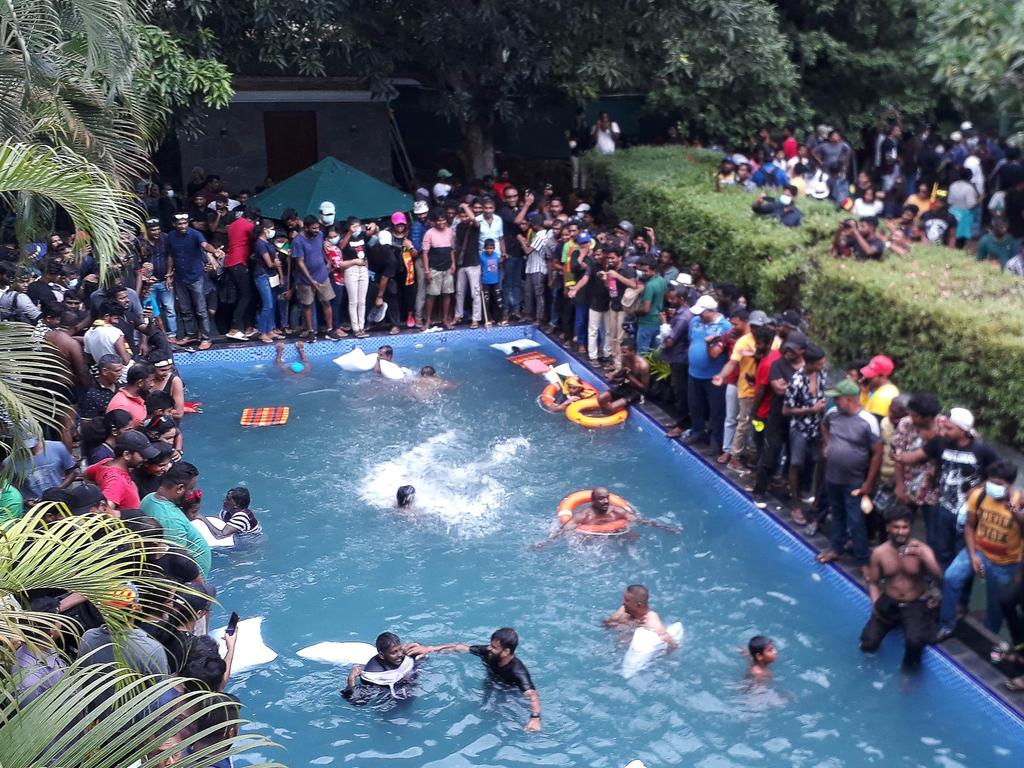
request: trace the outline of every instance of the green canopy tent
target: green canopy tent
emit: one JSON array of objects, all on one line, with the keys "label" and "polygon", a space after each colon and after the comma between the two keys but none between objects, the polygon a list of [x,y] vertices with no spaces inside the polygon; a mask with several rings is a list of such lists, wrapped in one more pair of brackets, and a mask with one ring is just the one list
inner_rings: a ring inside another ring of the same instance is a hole
[{"label": "green canopy tent", "polygon": [[345,217],[376,218],[387,216],[397,211],[408,211],[412,204],[412,197],[334,158],[329,156],[250,199],[247,205],[257,207],[265,217],[280,219],[286,209],[293,208],[303,217],[308,214],[317,214],[321,202],[329,201],[335,204],[337,220],[343,224]]}]

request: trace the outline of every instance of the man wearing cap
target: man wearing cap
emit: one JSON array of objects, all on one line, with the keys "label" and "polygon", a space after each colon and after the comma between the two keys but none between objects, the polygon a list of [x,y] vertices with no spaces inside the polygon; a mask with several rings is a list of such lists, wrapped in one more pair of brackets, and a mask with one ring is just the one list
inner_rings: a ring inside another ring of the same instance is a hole
[{"label": "man wearing cap", "polygon": [[687,443],[709,443],[713,453],[720,454],[723,448],[725,407],[725,385],[720,381],[716,384],[715,379],[722,371],[726,363],[724,336],[731,331],[731,324],[718,310],[718,304],[713,297],[704,295],[689,310],[693,317],[689,325],[688,370],[688,395],[692,433]]},{"label": "man wearing cap", "polygon": [[753,212],[758,215],[772,216],[778,219],[783,226],[794,227],[801,225],[803,214],[794,204],[798,191],[795,186],[788,184],[784,188],[782,193],[777,200],[768,197],[761,193],[752,205]]},{"label": "man wearing cap", "polygon": [[98,486],[104,497],[117,509],[138,509],[141,501],[136,487],[129,471],[138,467],[159,455],[159,451],[143,433],[133,429],[125,431],[118,436],[114,448],[114,458],[104,459],[88,467],[85,473],[87,478]]},{"label": "man wearing cap", "polygon": [[891,403],[900,393],[899,388],[888,380],[894,369],[894,362],[885,355],[875,355],[866,366],[860,369],[862,390],[860,400],[863,407],[870,413],[880,420],[889,415],[889,408]]},{"label": "man wearing cap", "polygon": [[[651,256],[639,262],[638,269],[644,283],[643,292],[640,297],[637,312],[637,353],[643,355],[651,348],[656,337],[661,323],[660,316],[664,303],[664,295],[668,286],[667,282],[657,271],[657,264]],[[619,228],[629,222],[621,222]]]},{"label": "man wearing cap", "polygon": [[75,459],[61,441],[40,441],[34,434],[23,438],[24,445],[31,453],[30,463],[14,462],[14,456],[8,456],[1,465],[19,485],[19,490],[25,498],[38,499],[47,491],[54,488],[66,489],[77,477]]},{"label": "man wearing cap", "polygon": [[[87,658],[86,665],[109,664],[120,662],[139,675],[169,675],[166,652],[160,643],[134,624],[138,617],[140,603],[137,589],[132,584],[125,584],[108,597],[104,602],[107,607],[119,609],[128,622],[129,630],[114,636],[106,624],[89,630],[84,633],[79,644],[78,659]],[[107,693],[114,695],[112,687]],[[115,657],[115,644],[117,652]]]},{"label": "man wearing cap", "polygon": [[740,459],[747,447],[754,402],[757,363],[755,331],[769,328],[769,318],[762,310],[755,310],[749,314],[747,322],[748,332],[740,337],[733,346],[729,359],[720,373],[713,378],[713,383],[719,386],[730,378],[733,374],[737,374],[736,386],[738,407],[735,431],[731,446],[727,445],[723,447],[730,455],[730,467],[737,471],[745,471]]},{"label": "man wearing cap", "polygon": [[203,274],[217,270],[217,260],[225,257],[224,251],[209,244],[203,234],[189,225],[189,216],[185,213],[174,214],[174,231],[167,234],[167,247],[172,266],[168,274],[181,310],[181,322],[178,328],[179,335],[177,341],[171,341],[180,345],[192,343],[198,334],[200,342],[199,348],[205,350],[211,347],[210,320],[207,308]]},{"label": "man wearing cap", "polygon": [[118,409],[128,412],[132,416],[131,429],[137,428],[146,418],[147,414],[145,403],[145,397],[149,392],[152,384],[153,368],[149,363],[137,363],[127,370],[126,385],[114,394],[107,406],[107,412]]},{"label": "man wearing cap", "polygon": [[326,230],[326,228],[335,225],[336,211],[334,203],[330,201],[322,201],[319,207],[318,211],[321,229]]},{"label": "man wearing cap", "polygon": [[938,506],[925,508],[926,537],[944,571],[964,544],[958,532],[958,516],[971,490],[981,485],[984,475],[990,464],[998,459],[996,452],[975,434],[973,414],[966,408],[956,407],[951,409],[946,420],[940,427],[940,434],[928,440],[920,450],[896,454],[896,462],[913,465],[925,461],[939,461],[939,471],[937,482],[939,501]]},{"label": "man wearing cap", "polygon": [[[172,337],[177,332],[177,317],[174,306],[173,281],[174,263],[173,256],[168,247],[167,235],[162,232],[160,218],[147,219],[143,236],[140,240],[141,254],[143,265],[150,264],[150,276],[154,281],[150,287],[150,291],[159,307],[166,330]],[[137,273],[135,288],[136,294],[141,293],[144,268]]]},{"label": "man wearing cap", "polygon": [[429,214],[429,206],[426,200],[420,198],[414,202],[412,210],[413,220],[409,228],[409,235],[414,253],[417,257],[414,261],[415,281],[416,289],[414,309],[415,320],[422,326],[423,322],[423,313],[426,297],[426,289],[429,273],[424,274],[422,261],[418,257],[422,250],[422,242],[426,232],[430,229]]},{"label": "man wearing cap", "polygon": [[70,492],[71,498],[69,502],[69,507],[73,515],[79,516],[89,514],[107,515],[113,517],[119,516],[116,510],[108,501],[98,486],[92,483],[86,482],[72,488]]},{"label": "man wearing cap", "polygon": [[871,497],[881,467],[883,447],[877,420],[860,407],[860,387],[848,379],[843,379],[834,388],[825,392],[825,396],[834,398],[836,408],[827,414],[822,424],[826,492],[832,516],[830,549],[820,553],[816,558],[819,563],[829,563],[838,559],[844,551],[848,540],[852,542],[854,562],[867,572],[869,556],[865,515],[862,509],[862,500]]},{"label": "man wearing cap", "polygon": [[436,203],[443,203],[451,193],[452,187],[450,181],[452,177],[451,172],[443,168],[437,172],[437,181],[433,186],[432,191],[432,195]]}]

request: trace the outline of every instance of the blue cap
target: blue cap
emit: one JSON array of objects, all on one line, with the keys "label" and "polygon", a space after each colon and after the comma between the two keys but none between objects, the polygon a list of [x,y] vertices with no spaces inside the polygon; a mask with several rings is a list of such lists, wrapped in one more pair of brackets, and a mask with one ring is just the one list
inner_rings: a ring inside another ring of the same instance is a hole
[{"label": "blue cap", "polygon": [[305,367],[303,363],[299,362],[292,362],[290,365],[290,369],[294,372],[299,373],[303,371]]},{"label": "blue cap", "polygon": [[583,244],[590,243],[592,239],[588,231],[583,231],[578,234],[576,240],[577,244]]}]

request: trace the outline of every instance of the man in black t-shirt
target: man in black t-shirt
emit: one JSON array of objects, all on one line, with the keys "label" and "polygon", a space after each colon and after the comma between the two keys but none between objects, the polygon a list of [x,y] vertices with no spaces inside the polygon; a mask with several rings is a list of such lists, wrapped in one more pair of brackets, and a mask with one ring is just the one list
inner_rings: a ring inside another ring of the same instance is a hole
[{"label": "man in black t-shirt", "polygon": [[928,241],[933,244],[954,247],[956,242],[956,236],[957,222],[948,209],[945,191],[940,191],[933,203],[933,207],[921,217],[920,225]]},{"label": "man in black t-shirt", "polygon": [[391,247],[377,243],[367,248],[366,253],[368,270],[372,276],[367,296],[367,302],[370,306],[368,315],[372,313],[374,308],[387,304],[385,320],[390,327],[390,334],[397,334],[400,330],[400,313],[397,278],[398,268],[397,259]]},{"label": "man in black t-shirt", "polygon": [[781,356],[772,363],[769,369],[769,387],[770,401],[769,414],[763,430],[764,445],[758,457],[755,481],[752,491],[757,505],[762,509],[766,504],[763,497],[767,491],[770,478],[778,463],[782,449],[788,443],[789,420],[783,413],[786,390],[796,370],[803,367],[803,354],[808,342],[803,333],[798,330],[791,330],[781,346]]},{"label": "man in black t-shirt", "polygon": [[438,650],[473,654],[480,658],[487,667],[492,677],[504,683],[515,686],[530,700],[531,715],[524,729],[529,732],[541,731],[541,707],[540,700],[526,666],[514,655],[518,645],[518,635],[513,628],[501,628],[492,633],[489,645],[448,644],[439,647]]}]

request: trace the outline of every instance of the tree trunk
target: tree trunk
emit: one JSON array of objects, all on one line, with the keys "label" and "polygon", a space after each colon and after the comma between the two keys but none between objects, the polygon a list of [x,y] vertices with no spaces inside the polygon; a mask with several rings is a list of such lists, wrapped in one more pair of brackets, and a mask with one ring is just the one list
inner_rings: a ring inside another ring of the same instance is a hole
[{"label": "tree trunk", "polygon": [[463,121],[462,126],[463,138],[462,157],[468,175],[472,178],[480,178],[495,172],[494,135],[494,125],[489,121],[475,120],[477,121]]}]

